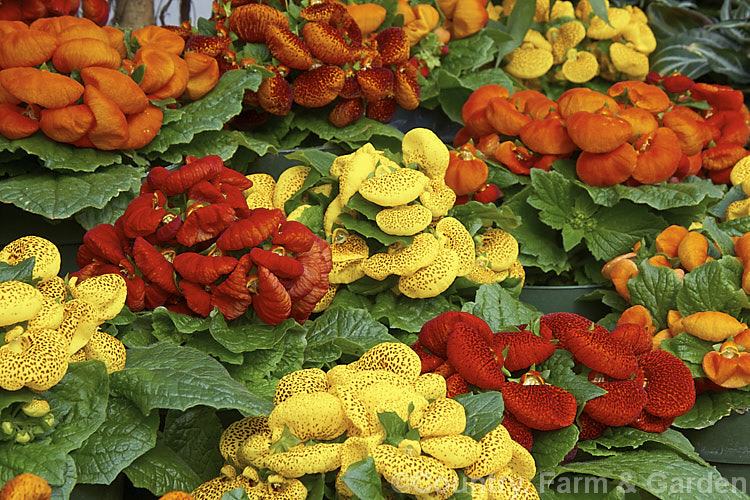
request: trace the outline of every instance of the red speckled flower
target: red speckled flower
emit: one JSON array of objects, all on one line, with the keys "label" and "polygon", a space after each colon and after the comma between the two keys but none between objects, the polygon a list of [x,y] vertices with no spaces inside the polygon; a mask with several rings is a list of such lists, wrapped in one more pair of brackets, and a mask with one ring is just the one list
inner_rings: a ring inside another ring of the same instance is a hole
[{"label": "red speckled flower", "polygon": [[292,104],[292,88],[288,82],[278,71],[274,71],[274,75],[263,80],[257,91],[258,103],[266,112],[279,116],[285,116],[291,110]]},{"label": "red speckled flower", "polygon": [[674,418],[670,418],[658,417],[651,414],[644,410],[634,421],[629,424],[630,426],[645,432],[661,433],[670,427],[674,420]]},{"label": "red speckled flower", "polygon": [[421,88],[419,85],[416,74],[416,69],[410,63],[405,63],[396,68],[394,75],[394,92],[397,103],[403,108],[407,110],[412,110],[417,108],[420,102],[421,92]]},{"label": "red speckled flower", "polygon": [[686,413],[695,403],[695,388],[690,371],[680,359],[666,351],[659,350],[647,353],[639,358],[639,364],[643,371],[645,378],[645,389],[648,396],[648,402],[644,408],[645,411],[654,416],[667,419],[676,417]]},{"label": "red speckled flower", "polygon": [[643,387],[634,380],[612,380],[599,382],[595,379],[593,383],[599,387],[606,390],[606,394],[587,401],[584,407],[583,412],[595,420],[609,426],[621,426],[629,424],[639,416],[647,401],[647,396]]},{"label": "red speckled flower", "polygon": [[357,71],[356,76],[362,93],[365,99],[369,101],[376,101],[393,94],[394,88],[394,73],[390,69],[382,67],[373,67],[371,68],[365,68]]},{"label": "red speckled flower", "polygon": [[375,38],[376,46],[377,50],[381,57],[384,66],[393,65],[398,65],[405,62],[409,59],[410,47],[407,34],[401,27],[391,27],[383,30],[378,33]]},{"label": "red speckled flower", "polygon": [[652,336],[643,326],[632,323],[620,323],[611,331],[611,337],[630,347],[635,355],[640,355],[650,351],[652,347]]},{"label": "red speckled flower", "polygon": [[365,111],[365,116],[368,118],[373,119],[382,123],[389,123],[395,115],[397,108],[397,103],[395,98],[385,98],[381,100],[368,102]]},{"label": "red speckled flower", "polygon": [[426,351],[423,345],[418,340],[410,346],[416,352],[420,359],[422,368],[421,369],[421,374],[431,372],[443,363],[444,359],[430,352]]},{"label": "red speckled flower", "polygon": [[508,431],[511,438],[525,448],[531,452],[533,445],[533,434],[530,428],[516,419],[512,414],[506,411],[503,415],[503,419],[501,423]]},{"label": "red speckled flower", "polygon": [[458,373],[454,373],[446,378],[446,397],[452,398],[458,395],[468,393],[469,391],[468,385],[465,379]]},{"label": "red speckled flower", "polygon": [[577,360],[592,370],[605,374],[617,379],[625,379],[631,376],[636,370],[638,363],[632,349],[621,342],[611,337],[608,332],[604,332],[597,330],[571,329],[561,334],[560,338],[566,349],[573,353]]},{"label": "red speckled flower", "polygon": [[593,419],[585,413],[581,413],[578,417],[579,435],[578,440],[582,441],[595,439],[605,432],[608,426]]},{"label": "red speckled flower", "polygon": [[426,322],[419,331],[419,342],[431,352],[444,359],[448,357],[446,349],[448,337],[456,324],[460,322],[468,324],[477,331],[482,338],[488,343],[492,342],[492,333],[491,329],[484,320],[472,314],[458,311],[447,311]]},{"label": "red speckled flower", "polygon": [[468,383],[484,389],[499,390],[505,379],[502,370],[503,362],[502,357],[497,355],[488,342],[476,330],[466,323],[459,322],[455,324],[449,335],[446,348],[448,360]]},{"label": "red speckled flower", "polygon": [[510,381],[503,383],[501,390],[506,410],[511,413],[522,423],[533,429],[546,431],[559,429],[570,425],[574,422],[577,411],[577,402],[574,396],[566,390],[546,383],[538,372],[531,371],[523,375],[520,383]]},{"label": "red speckled flower", "polygon": [[262,4],[247,4],[239,7],[233,10],[229,17],[228,22],[229,29],[237,35],[239,39],[245,42],[265,42],[267,27],[273,24],[284,28],[289,29],[289,23],[287,18],[284,13],[272,7]]},{"label": "red speckled flower", "polygon": [[552,355],[556,348],[555,344],[546,339],[535,335],[531,332],[526,330],[493,333],[492,348],[499,356],[507,348],[508,349],[504,359],[504,367],[510,371],[514,371],[528,368],[535,364],[540,364]]},{"label": "red speckled flower", "polygon": [[266,31],[266,43],[272,55],[284,65],[294,69],[305,70],[310,68],[313,62],[313,57],[307,45],[302,39],[287,28],[275,25],[270,25]]},{"label": "red speckled flower", "polygon": [[567,331],[573,329],[587,329],[591,328],[593,323],[593,328],[599,330],[606,331],[603,327],[580,315],[568,312],[556,312],[554,313],[548,313],[543,315],[540,320],[540,335],[548,340],[555,339],[559,339]]},{"label": "red speckled flower", "polygon": [[317,22],[307,22],[302,29],[302,36],[312,55],[324,63],[334,65],[343,65],[353,60],[356,54],[352,50],[343,34],[335,27],[329,24]]},{"label": "red speckled flower", "polygon": [[355,97],[356,98],[349,99],[341,98],[336,104],[329,114],[328,119],[333,125],[340,128],[348,125],[358,120],[364,113],[364,104],[361,98]]},{"label": "red speckled flower", "polygon": [[728,86],[718,84],[696,83],[690,90],[690,94],[693,99],[700,101],[705,99],[714,109],[725,110],[738,110],[743,104],[744,98],[743,94],[740,90],[736,90]]},{"label": "red speckled flower", "polygon": [[300,74],[295,80],[293,84],[293,98],[294,102],[301,106],[313,108],[325,106],[334,100],[342,89],[344,84],[345,78],[344,70],[337,66],[329,65],[324,65],[319,67],[311,69]]}]

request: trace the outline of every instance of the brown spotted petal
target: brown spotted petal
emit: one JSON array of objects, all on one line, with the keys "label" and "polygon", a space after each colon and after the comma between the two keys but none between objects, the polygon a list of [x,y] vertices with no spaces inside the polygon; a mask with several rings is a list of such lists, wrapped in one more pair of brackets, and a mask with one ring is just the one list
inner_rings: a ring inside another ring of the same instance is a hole
[{"label": "brown spotted petal", "polygon": [[348,125],[358,120],[364,114],[364,105],[361,98],[357,97],[352,99],[340,99],[328,115],[328,120],[335,126],[340,128]]},{"label": "brown spotted petal", "polygon": [[45,108],[58,108],[70,105],[79,99],[84,92],[84,87],[76,81],[64,75],[27,67],[16,67],[0,71],[0,85],[15,98],[28,104],[36,104]]},{"label": "brown spotted petal", "polygon": [[39,121],[35,119],[25,115],[26,108],[21,106],[6,103],[0,105],[0,135],[12,140],[24,138],[34,134],[39,128]]},{"label": "brown spotted petal", "polygon": [[287,114],[291,110],[292,102],[292,88],[285,78],[280,73],[276,72],[273,77],[269,77],[263,80],[258,89],[257,95],[259,105],[266,111],[274,115],[283,116]]},{"label": "brown spotted petal", "polygon": [[398,65],[408,60],[410,51],[410,47],[407,34],[401,27],[392,27],[381,31],[376,37],[377,50],[382,58],[383,65]]},{"label": "brown spotted petal", "polygon": [[587,367],[617,379],[625,379],[631,376],[636,370],[638,365],[637,360],[631,348],[613,337],[607,332],[579,328],[565,331],[559,337],[566,349],[573,353],[576,358]]},{"label": "brown spotted petal", "polygon": [[354,55],[347,41],[341,32],[333,26],[327,24],[315,22],[308,22],[303,26],[302,33],[305,42],[314,56],[324,63],[336,65],[342,65],[348,63],[353,59]]},{"label": "brown spotted petal", "polygon": [[197,35],[192,35],[185,41],[185,51],[198,53],[207,55],[213,58],[217,57],[228,48],[231,43],[231,39],[224,37]]},{"label": "brown spotted petal", "polygon": [[41,64],[51,58],[59,43],[58,37],[53,34],[33,29],[15,29],[10,32],[3,35],[3,40],[0,44],[0,68],[21,67],[29,67]]},{"label": "brown spotted petal", "polygon": [[337,2],[321,2],[309,6],[302,9],[300,13],[301,18],[309,21],[318,22],[329,24],[338,24],[343,22],[351,17],[345,6]]},{"label": "brown spotted petal", "polygon": [[252,305],[261,320],[270,325],[276,325],[288,318],[291,312],[291,299],[287,291],[276,276],[263,266],[258,266],[258,293],[253,299]]},{"label": "brown spotted petal", "polygon": [[379,101],[369,102],[366,108],[366,117],[372,119],[376,120],[382,123],[389,123],[393,118],[397,109],[397,103],[395,98],[386,98]]},{"label": "brown spotted petal", "polygon": [[345,72],[345,79],[344,84],[340,92],[339,91],[339,96],[345,99],[352,99],[357,98],[362,96],[362,92],[359,84],[357,78],[357,74],[351,69],[346,69]]},{"label": "brown spotted petal", "polygon": [[360,70],[356,73],[358,82],[364,97],[367,101],[377,101],[393,94],[394,88],[394,73],[390,69],[382,67],[375,67],[373,68],[365,68]]},{"label": "brown spotted petal", "polygon": [[326,65],[306,71],[300,74],[295,80],[293,84],[293,99],[295,103],[301,106],[313,108],[325,106],[331,102],[336,98],[343,87],[345,78],[344,72],[340,67],[331,65]]},{"label": "brown spotted petal", "polygon": [[395,80],[394,91],[397,103],[403,108],[409,110],[416,109],[419,105],[421,93],[421,89],[417,80],[416,76],[411,76],[404,68],[408,66],[413,68],[415,67],[407,62],[401,65],[394,73]]},{"label": "brown spotted petal", "polygon": [[297,35],[287,28],[274,25],[270,25],[266,31],[266,43],[272,55],[283,64],[294,69],[305,70],[311,67],[313,60],[311,53],[305,42]]},{"label": "brown spotted petal", "polygon": [[285,15],[281,12],[269,6],[261,4],[247,4],[239,7],[232,11],[229,17],[229,29],[235,33],[243,42],[265,42],[266,36],[266,28],[272,24],[289,29],[289,22]]}]

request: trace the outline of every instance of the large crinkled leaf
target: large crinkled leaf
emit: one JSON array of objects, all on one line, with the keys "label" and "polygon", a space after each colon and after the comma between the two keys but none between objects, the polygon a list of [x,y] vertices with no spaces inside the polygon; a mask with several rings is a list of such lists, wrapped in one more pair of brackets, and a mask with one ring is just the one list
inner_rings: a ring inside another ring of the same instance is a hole
[{"label": "large crinkled leaf", "polygon": [[227,323],[222,314],[212,313],[209,330],[213,338],[230,351],[235,353],[250,352],[260,349],[273,349],[284,337],[287,331],[299,327],[293,319],[288,319],[277,325],[267,325],[254,316],[251,320],[244,316]]},{"label": "large crinkled leaf", "polygon": [[140,194],[139,186],[135,186],[129,190],[122,192],[113,198],[102,208],[95,208],[89,207],[82,210],[75,214],[74,218],[84,229],[88,230],[100,224],[114,224],[118,218],[124,214],[128,204]]},{"label": "large crinkled leaf", "polygon": [[90,148],[80,148],[67,144],[54,141],[46,136],[40,131],[33,135],[24,139],[10,140],[0,135],[0,152],[14,152],[21,149],[33,157],[26,157],[26,162],[36,167],[38,159],[42,166],[50,170],[56,170],[80,172],[93,172],[100,167],[123,163],[121,153],[114,151],[102,151]]},{"label": "large crinkled leaf", "polygon": [[216,358],[223,363],[238,365],[243,363],[244,358],[242,353],[235,353],[230,351],[218,342],[207,332],[202,332],[192,336],[184,345],[195,348]]},{"label": "large crinkled leaf", "polygon": [[68,456],[64,465],[64,469],[63,473],[64,481],[61,485],[51,485],[51,495],[50,500],[68,500],[72,491],[76,485],[77,480],[76,473],[76,465],[72,457]]},{"label": "large crinkled leaf", "polygon": [[494,48],[494,42],[492,38],[484,34],[480,31],[476,35],[458,40],[452,40],[449,46],[450,52],[442,58],[441,65],[442,70],[453,75],[459,75],[464,71],[473,71],[487,63],[493,60]]},{"label": "large crinkled leaf", "polygon": [[620,184],[609,187],[599,187],[589,186],[579,181],[575,182],[585,189],[596,203],[605,206],[613,206],[621,200],[629,200],[637,204],[647,205],[659,210],[664,210],[694,205],[706,198],[719,201],[724,195],[724,189],[707,179],[700,179],[692,177],[687,180],[679,183],[665,183],[633,187]]},{"label": "large crinkled leaf", "polygon": [[708,262],[685,274],[683,285],[677,296],[677,307],[683,316],[702,311],[718,311],[726,313],[732,316],[737,316],[742,309],[749,306],[747,297],[740,285],[740,280],[742,273],[742,267],[738,260],[730,255],[721,259]]},{"label": "large crinkled leaf", "polygon": [[[461,80],[464,85],[474,90],[488,84],[500,85],[506,88],[512,93],[514,88],[512,79],[500,68],[491,68],[480,71],[468,73],[461,76]],[[498,30],[494,30],[497,32],[502,33]]]},{"label": "large crinkled leaf", "polygon": [[609,428],[600,436],[593,440],[581,441],[578,445],[580,450],[596,456],[608,456],[615,455],[621,452],[620,448],[638,448],[647,443],[658,443],[674,450],[691,460],[702,465],[706,465],[705,461],[695,450],[692,444],[682,433],[670,428],[661,433],[646,432],[627,426]]},{"label": "large crinkled leaf", "polygon": [[466,426],[462,434],[466,435],[478,441],[484,437],[488,432],[500,425],[503,419],[504,404],[502,394],[497,391],[490,391],[477,394],[467,393],[456,396],[454,399],[460,403],[464,408],[466,416]]},{"label": "large crinkled leaf", "polygon": [[669,43],[664,45],[653,53],[651,57],[653,61],[650,67],[651,70],[662,74],[669,74],[678,72],[693,79],[697,79],[709,72],[711,68],[706,56],[697,50],[692,50],[689,44],[675,43]]},{"label": "large crinkled leaf", "polygon": [[296,110],[294,114],[294,119],[291,124],[293,128],[310,131],[323,140],[345,145],[352,150],[362,146],[367,142],[371,142],[378,149],[400,150],[403,133],[383,123],[364,117],[343,128],[337,128],[327,120],[327,116],[318,110]]},{"label": "large crinkled leaf", "polygon": [[629,484],[639,487],[664,500],[704,499],[708,500],[716,498],[729,499],[747,499],[746,495],[735,488],[722,477],[714,467],[706,466],[687,459],[677,452],[669,449],[639,449],[617,455],[589,461],[572,462],[557,468],[555,472],[577,472],[601,477],[617,479]]},{"label": "large crinkled leaf", "polygon": [[535,308],[521,302],[500,284],[483,284],[478,288],[474,302],[467,302],[463,304],[462,311],[471,313],[483,319],[493,331],[500,331],[501,327],[529,323],[540,315]]},{"label": "large crinkled leaf", "polygon": [[179,120],[164,124],[154,140],[138,152],[152,157],[159,156],[154,154],[167,151],[172,145],[190,143],[197,133],[213,130],[221,130],[227,121],[241,112],[242,108],[242,99],[246,89],[257,90],[262,80],[261,73],[253,68],[229,71],[222,75],[214,89],[199,100],[190,103],[180,109]]},{"label": "large crinkled leaf", "polygon": [[224,462],[217,446],[224,428],[214,409],[201,406],[189,409],[184,412],[171,410],[167,413],[164,424],[163,437],[163,443],[168,446],[180,456],[203,481],[208,481],[216,476]]},{"label": "large crinkled leaf", "polygon": [[550,384],[564,389],[572,394],[577,400],[579,407],[582,407],[587,401],[605,394],[607,391],[589,382],[587,378],[576,374],[573,370],[575,364],[572,353],[563,349],[558,349],[536,369],[540,371],[549,371],[545,381]]},{"label": "large crinkled leaf", "polygon": [[226,369],[216,360],[204,353],[189,347],[179,346],[166,342],[160,342],[147,347],[134,347],[129,349],[125,369],[111,374],[111,385],[114,392],[133,401],[147,415],[153,408],[165,408],[183,410],[199,405],[203,405],[218,409],[236,409],[248,415],[256,415],[267,414],[272,407],[269,403],[252,394],[240,383],[232,379]]},{"label": "large crinkled leaf", "polygon": [[387,291],[376,295],[375,305],[369,310],[374,318],[386,324],[392,329],[398,329],[414,333],[419,331],[425,322],[448,310],[455,309],[444,296],[440,295],[436,297],[424,299],[414,299]]},{"label": "large crinkled leaf", "polygon": [[105,420],[109,387],[106,369],[103,363],[96,361],[90,361],[71,364],[65,377],[45,394],[44,398],[48,401],[56,421],[53,432],[47,437],[35,440],[23,446],[7,441],[0,442],[0,482],[4,483],[22,472],[31,472],[41,477],[52,485],[63,485],[66,481],[66,465],[69,453],[78,448]]},{"label": "large crinkled leaf", "polygon": [[605,207],[597,210],[595,215],[582,227],[586,245],[596,259],[605,262],[632,249],[634,245],[644,237],[654,237],[668,225],[663,219],[652,212],[646,207],[624,201],[613,207]]},{"label": "large crinkled leaf", "polygon": [[534,457],[538,471],[543,471],[551,468],[559,464],[578,442],[579,430],[576,425],[572,424],[564,428],[552,431],[533,431],[533,446],[531,452]]},{"label": "large crinkled leaf", "polygon": [[358,498],[365,498],[373,500],[380,500],[384,499],[381,482],[381,478],[376,469],[374,461],[372,457],[369,456],[364,459],[354,463],[349,466],[346,473],[342,475],[341,479]]},{"label": "large crinkled leaf", "polygon": [[700,365],[705,355],[709,352],[713,351],[712,342],[698,338],[686,332],[683,332],[671,338],[662,340],[661,345],[662,349],[671,353],[684,361],[688,364]]},{"label": "large crinkled leaf", "polygon": [[658,329],[667,328],[667,318],[668,310],[677,310],[677,295],[684,284],[671,269],[659,266],[653,266],[645,260],[639,267],[640,273],[629,280],[627,285],[632,305],[640,304],[648,309]]},{"label": "large crinkled leaf", "polygon": [[130,190],[135,184],[139,184],[143,175],[143,169],[125,165],[113,165],[94,172],[63,173],[44,171],[40,171],[0,180],[0,202],[12,204],[26,211],[41,215],[49,219],[64,219],[87,207],[102,208],[113,198],[122,192]]},{"label": "large crinkled leaf", "polygon": [[269,153],[274,154],[278,151],[278,145],[258,139],[248,133],[234,130],[210,130],[196,134],[188,144],[176,144],[164,152],[156,152],[149,155],[162,161],[174,163],[180,163],[187,156],[203,157],[209,155],[218,155],[225,161],[231,159],[240,146],[246,148],[261,156]]},{"label": "large crinkled leaf", "polygon": [[124,398],[112,397],[108,400],[106,421],[83,444],[80,448],[72,453],[77,469],[78,481],[82,483],[95,484],[110,484],[120,472],[137,458],[155,446],[159,424],[159,412],[151,412],[148,416],[143,414],[134,403]]},{"label": "large crinkled leaf", "polygon": [[359,357],[370,348],[382,342],[397,342],[396,338],[390,335],[386,326],[373,319],[365,309],[345,309],[337,307],[327,309],[323,314],[312,322],[307,334],[307,347],[305,351],[305,359],[307,364],[317,365],[335,361],[344,353]]},{"label": "large crinkled leaf", "polygon": [[707,391],[700,394],[696,397],[696,401],[693,407],[686,413],[676,418],[673,424],[675,427],[689,429],[701,429],[712,425],[735,410],[745,413],[750,407],[750,392],[746,391],[727,390],[721,392]]},{"label": "large crinkled leaf", "polygon": [[473,90],[464,86],[458,75],[441,68],[436,71],[437,82],[440,90],[437,98],[442,110],[453,122],[462,123],[462,117],[461,110],[463,105],[471,94]]},{"label": "large crinkled leaf", "polygon": [[160,496],[172,491],[191,491],[201,484],[201,479],[179,455],[165,444],[160,443],[137,459],[128,467],[124,471],[127,476],[135,487],[147,489],[156,496]]},{"label": "large crinkled leaf", "polygon": [[182,344],[193,337],[198,332],[208,330],[210,321],[208,318],[195,317],[170,311],[164,307],[158,307],[151,312],[152,330],[153,335],[159,340],[166,340],[176,344]]}]

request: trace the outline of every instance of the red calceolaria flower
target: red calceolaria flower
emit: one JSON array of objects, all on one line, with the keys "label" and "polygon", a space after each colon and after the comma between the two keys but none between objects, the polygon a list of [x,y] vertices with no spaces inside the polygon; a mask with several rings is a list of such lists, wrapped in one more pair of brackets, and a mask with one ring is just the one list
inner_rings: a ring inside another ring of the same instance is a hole
[{"label": "red calceolaria flower", "polygon": [[618,379],[625,379],[629,377],[636,371],[638,364],[637,360],[631,348],[610,336],[609,332],[598,330],[578,329],[567,330],[559,336],[564,345],[565,349],[569,350],[576,358],[580,362],[593,370]]},{"label": "red calceolaria flower", "polygon": [[652,347],[652,336],[643,326],[633,323],[623,323],[617,325],[611,332],[611,337],[630,347],[635,355],[643,354],[650,351]]},{"label": "red calceolaria flower", "polygon": [[497,332],[493,334],[493,340],[492,347],[496,353],[503,353],[507,346],[507,352],[504,357],[504,367],[510,371],[514,371],[528,368],[533,365],[542,363],[554,353],[556,349],[556,345],[546,339],[536,335],[529,331],[522,329],[518,331]]},{"label": "red calceolaria flower", "polygon": [[638,361],[645,378],[645,389],[648,396],[648,401],[643,410],[656,417],[667,419],[672,419],[687,412],[695,404],[695,388],[690,370],[679,358],[666,351],[660,350],[650,352],[641,356]]},{"label": "red calceolaria flower", "polygon": [[468,384],[464,378],[458,373],[454,373],[446,378],[446,397],[452,398],[455,396],[469,392]]},{"label": "red calceolaria flower", "polygon": [[470,326],[489,344],[492,339],[492,332],[488,324],[480,318],[469,313],[457,311],[447,311],[426,322],[419,331],[419,342],[432,353],[444,359],[447,358],[447,349],[446,349],[448,337],[457,322],[463,322]]},{"label": "red calceolaria flower", "polygon": [[579,435],[578,440],[582,441],[595,439],[605,432],[610,427],[593,419],[585,413],[581,413],[578,417]]},{"label": "red calceolaria flower", "polygon": [[629,424],[632,427],[647,432],[662,433],[670,427],[674,420],[674,418],[657,417],[644,410],[634,421]]},{"label": "red calceolaria flower", "polygon": [[584,407],[583,412],[593,419],[608,426],[620,426],[627,425],[638,417],[648,400],[647,395],[642,385],[631,379],[623,380],[612,380],[592,372],[589,377],[595,385],[607,391],[607,393],[587,401]]},{"label": "red calceolaria flower", "polygon": [[503,415],[503,419],[501,423],[508,431],[511,438],[529,451],[531,451],[533,444],[533,432],[529,427],[519,421],[509,412],[505,411]]},{"label": "red calceolaria flower", "polygon": [[506,410],[514,415],[518,421],[533,429],[546,431],[560,429],[574,423],[577,412],[577,402],[574,396],[566,390],[546,383],[540,374],[534,370],[522,375],[520,383],[508,381],[502,384],[501,390]]},{"label": "red calceolaria flower", "polygon": [[141,189],[141,193],[114,225],[100,225],[87,232],[77,260],[82,269],[76,275],[83,279],[107,272],[120,272],[128,283],[127,305],[134,311],[164,306],[173,311],[207,317],[215,307],[229,320],[242,316],[251,306],[262,321],[275,325],[289,317],[303,323],[328,289],[328,275],[332,265],[329,245],[300,223],[287,221],[280,210],[248,209],[242,192],[253,184],[243,175],[225,167],[217,155],[198,159],[190,157],[182,168],[171,171],[162,167],[152,169]]},{"label": "red calceolaria flower", "polygon": [[418,340],[410,346],[416,352],[420,359],[421,363],[421,374],[431,372],[443,363],[445,360],[426,350],[419,340]]},{"label": "red calceolaria flower", "polygon": [[462,377],[469,383],[485,389],[499,390],[505,379],[502,370],[503,363],[502,356],[498,356],[487,341],[476,329],[465,323],[460,322],[455,324],[448,337],[446,348],[448,359]]}]

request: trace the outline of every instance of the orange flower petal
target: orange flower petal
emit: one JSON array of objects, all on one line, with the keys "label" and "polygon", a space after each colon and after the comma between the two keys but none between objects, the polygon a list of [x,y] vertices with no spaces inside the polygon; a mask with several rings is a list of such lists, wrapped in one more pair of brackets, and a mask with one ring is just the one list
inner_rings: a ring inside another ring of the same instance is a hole
[{"label": "orange flower petal", "polygon": [[177,34],[167,29],[152,25],[133,31],[132,35],[137,39],[141,47],[153,47],[179,56],[184,51],[185,42],[183,38]]},{"label": "orange flower petal", "polygon": [[562,117],[566,118],[576,112],[581,111],[586,111],[593,112],[605,106],[613,113],[618,113],[620,106],[613,98],[585,87],[577,87],[566,91],[557,99],[559,112]]},{"label": "orange flower petal", "polygon": [[682,226],[676,225],[671,225],[665,229],[655,238],[656,251],[673,258],[678,256],[678,248],[681,240],[688,234],[688,230]]},{"label": "orange flower petal", "polygon": [[192,52],[184,54],[184,59],[188,67],[189,77],[185,94],[190,100],[198,100],[214,88],[220,77],[218,65],[217,61],[208,55]]},{"label": "orange flower petal", "polygon": [[631,107],[621,110],[618,114],[619,117],[628,122],[629,122],[632,128],[632,132],[627,142],[634,142],[639,136],[651,133],[658,128],[659,124],[655,117],[649,112],[644,109],[637,107]]},{"label": "orange flower petal", "polygon": [[95,147],[102,150],[111,150],[120,148],[129,138],[128,124],[125,116],[119,108],[116,103],[107,97],[94,86],[86,86],[83,97],[85,103],[93,113],[95,120],[94,126],[87,135],[88,138]]},{"label": "orange flower petal", "polygon": [[55,52],[52,60],[55,67],[59,72],[68,74],[77,69],[82,69],[91,66],[96,66],[115,69],[119,68],[121,64],[121,58],[117,51],[101,40],[90,38],[83,38],[70,40],[61,44]]},{"label": "orange flower petal", "polygon": [[164,51],[153,48],[141,48],[136,54],[133,60],[134,65],[136,68],[141,65],[145,65],[145,72],[142,80],[139,85],[147,94],[155,91],[163,87],[169,82],[175,71],[174,60],[170,54]]},{"label": "orange flower petal", "polygon": [[148,99],[160,100],[179,97],[186,90],[189,77],[189,70],[186,62],[178,56],[170,53],[174,67],[174,72],[167,84],[153,92],[148,94]]},{"label": "orange flower petal", "polygon": [[600,110],[600,112],[592,113],[585,111],[575,112],[567,118],[567,131],[572,141],[584,151],[592,153],[607,153],[617,148],[627,141],[633,129],[629,122]]},{"label": "orange flower petal", "polygon": [[519,135],[523,143],[534,152],[546,155],[567,155],[579,148],[571,139],[563,122],[558,117],[548,117],[541,120],[533,120],[520,128]]},{"label": "orange flower petal", "polygon": [[499,98],[491,99],[485,109],[485,116],[489,124],[500,134],[510,136],[517,136],[521,128],[532,120],[530,117],[516,109],[516,106],[508,100]]},{"label": "orange flower petal", "polygon": [[8,139],[13,140],[24,138],[34,134],[39,128],[39,122],[36,120],[24,114],[26,110],[25,107],[18,106],[6,103],[0,105],[0,134]]},{"label": "orange flower petal", "polygon": [[100,27],[91,21],[86,19],[85,22],[76,23],[64,28],[58,35],[62,44],[63,43],[72,40],[86,38],[96,39],[109,45],[109,38],[106,32]]},{"label": "orange flower petal", "polygon": [[489,20],[489,14],[486,9],[484,0],[457,0],[451,27],[452,38],[457,39],[464,38],[474,34],[486,26]]},{"label": "orange flower petal", "polygon": [[10,20],[0,19],[0,36],[5,36],[5,35],[17,30],[26,30],[30,27],[26,23],[16,20]]},{"label": "orange flower petal", "polygon": [[44,134],[55,141],[67,143],[73,143],[79,140],[85,136],[94,124],[94,116],[88,106],[82,104],[53,109],[43,109],[40,114],[40,127]]},{"label": "orange flower petal", "polygon": [[127,125],[129,133],[129,139],[120,147],[123,149],[138,149],[144,147],[153,140],[160,130],[163,118],[163,112],[159,107],[149,104],[143,111],[131,115],[127,117]]},{"label": "orange flower petal", "polygon": [[[330,103],[336,98],[343,87],[345,79],[345,73],[340,67],[331,65],[325,65],[314,69],[308,70],[298,75],[293,84],[293,99],[298,105],[311,108],[324,106]],[[379,112],[381,107],[374,106]],[[385,108],[390,108],[382,103]]]},{"label": "orange flower petal", "polygon": [[59,43],[59,41],[57,37],[48,33],[36,30],[29,29],[25,30],[21,29],[17,29],[3,36],[3,41],[0,45],[0,68],[7,68],[24,66],[27,67],[39,65],[48,60],[53,54]]},{"label": "orange flower petal", "polygon": [[625,143],[618,148],[611,152],[599,154],[583,152],[580,154],[576,163],[576,172],[581,181],[589,185],[601,187],[619,184],[627,180],[631,175],[636,166],[637,156],[635,151],[629,143]]},{"label": "orange flower petal", "polygon": [[13,104],[17,104],[22,101],[11,94],[0,84],[0,104],[6,104],[4,103]]},{"label": "orange flower petal", "polygon": [[705,125],[701,116],[689,109],[681,106],[677,106],[663,114],[662,119],[663,125],[673,130],[677,136],[683,152],[689,156],[699,153],[702,149],[711,139],[711,133]]},{"label": "orange flower petal", "polygon": [[144,110],[149,104],[148,99],[143,91],[133,79],[117,70],[101,67],[92,66],[85,68],[81,71],[81,76],[86,86],[92,85],[101,91],[104,95],[113,100],[124,114],[138,113]]},{"label": "orange flower petal", "polygon": [[352,3],[346,6],[347,10],[357,24],[363,36],[369,35],[378,29],[385,19],[387,12],[385,8],[374,3],[366,3],[360,4]]},{"label": "orange flower petal", "polygon": [[703,168],[713,171],[721,170],[732,167],[741,159],[750,154],[750,152],[740,146],[732,144],[720,144],[704,150],[701,154],[702,156],[702,164]]},{"label": "orange flower petal", "polygon": [[83,85],[64,75],[40,70],[36,68],[19,67],[11,68],[0,71],[0,83],[6,91],[21,101],[31,104],[36,104],[45,108],[56,108],[70,105],[80,98],[84,91]]},{"label": "orange flower petal", "polygon": [[121,58],[125,59],[127,56],[127,51],[126,47],[124,43],[124,32],[121,30],[112,26],[105,26],[101,29],[107,36],[108,44],[117,51]]},{"label": "orange flower petal", "polygon": [[620,96],[627,91],[628,98],[633,105],[655,114],[665,111],[671,104],[668,95],[660,88],[641,81],[623,81],[613,84],[607,91],[607,95],[614,97]]},{"label": "orange flower petal", "polygon": [[78,37],[75,33],[89,33],[87,37],[96,38],[100,37],[99,32],[100,28],[92,21],[88,19],[71,16],[61,16],[57,17],[45,17],[39,18],[31,23],[30,28],[47,32],[61,37],[62,33],[69,29],[74,28],[69,34],[65,35],[64,41]]},{"label": "orange flower petal", "polygon": [[471,135],[479,137],[494,132],[492,126],[487,122],[485,110],[490,100],[494,98],[508,98],[509,94],[508,90],[504,87],[494,84],[487,84],[473,91],[462,107],[462,120]]},{"label": "orange flower petal", "polygon": [[676,134],[668,128],[660,127],[651,133],[643,135],[633,144],[638,156],[636,167],[632,174],[632,178],[643,184],[653,184],[667,180],[674,174],[678,167],[682,153]]}]

